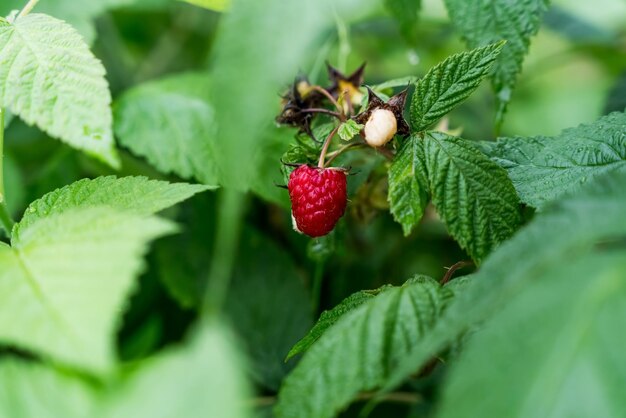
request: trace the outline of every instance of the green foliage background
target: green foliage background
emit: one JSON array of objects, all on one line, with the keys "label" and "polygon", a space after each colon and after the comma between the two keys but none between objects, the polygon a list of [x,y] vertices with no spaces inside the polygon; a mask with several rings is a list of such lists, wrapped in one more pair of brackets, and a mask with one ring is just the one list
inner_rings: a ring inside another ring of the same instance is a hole
[{"label": "green foliage background", "polygon": [[[9,213],[19,222],[0,244],[0,417],[351,417],[368,410],[371,417],[626,417],[626,340],[622,329],[626,312],[626,164],[626,5],[619,0],[577,1],[331,0],[191,0],[41,0],[30,16],[0,23],[0,105],[9,110],[4,119],[4,193]],[[319,151],[319,144],[297,149],[293,130],[274,126],[281,95],[299,71],[326,86],[325,61],[348,73],[367,61],[365,82],[379,91],[406,85],[407,77],[420,77],[407,116],[415,132],[397,147],[393,163],[373,152],[352,152],[336,161],[357,170],[349,179],[350,201],[346,215],[331,235],[314,241],[293,232],[280,160],[302,162]],[[462,260],[474,260],[476,267],[467,262],[448,285],[438,285],[449,267]],[[2,0],[0,17],[24,6],[23,0]],[[443,116],[449,129],[436,124]]]}]

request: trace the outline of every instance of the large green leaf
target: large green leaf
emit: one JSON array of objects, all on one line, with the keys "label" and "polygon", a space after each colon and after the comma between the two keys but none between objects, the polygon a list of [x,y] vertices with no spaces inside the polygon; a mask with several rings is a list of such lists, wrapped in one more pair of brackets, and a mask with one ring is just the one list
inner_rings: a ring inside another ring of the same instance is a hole
[{"label": "large green leaf", "polygon": [[203,325],[186,346],[174,349],[150,359],[123,383],[117,387],[103,416],[107,418],[130,417],[175,418],[203,418],[207,417],[224,418],[243,418],[249,416],[246,400],[248,389],[242,376],[239,357],[227,330],[219,324],[212,323]]},{"label": "large green leaf", "polygon": [[388,172],[389,180],[389,187],[388,198],[390,205],[390,210],[395,220],[401,224],[405,235],[408,235],[421,219],[429,199],[429,186],[424,146],[421,137],[413,136],[405,142],[395,157]]},{"label": "large green leaf", "polygon": [[622,353],[626,343],[623,320],[626,316],[626,281],[623,273],[626,269],[626,255],[622,249],[618,254],[604,255],[593,255],[558,265],[544,273],[507,303],[506,307],[485,324],[481,331],[473,335],[451,372],[444,391],[439,418],[494,417],[528,418],[541,417],[565,418],[576,417],[618,417],[626,411],[626,399],[623,392],[623,384],[626,380],[626,359]]},{"label": "large green leaf", "polygon": [[30,204],[21,220],[15,227],[13,233],[15,239],[22,231],[41,218],[62,213],[77,207],[100,206],[108,206],[142,215],[153,214],[182,201],[200,192],[207,190],[207,186],[182,183],[171,184],[164,181],[150,180],[144,177],[129,177],[117,178],[113,176],[107,176],[94,179],[83,179],[49,193]]},{"label": "large green leaf", "polygon": [[150,240],[175,230],[172,224],[154,217],[147,217],[103,207],[91,207],[71,210],[43,218],[31,224],[13,239],[12,248],[5,244],[0,245],[0,306],[0,341],[17,346],[74,366],[98,373],[108,372],[115,360],[114,337],[119,313],[133,286],[133,279],[143,268],[142,256]]},{"label": "large green leaf", "polygon": [[0,18],[0,62],[4,63],[0,68],[0,107],[6,107],[30,124],[34,124],[47,133],[66,142],[72,146],[99,158],[114,167],[120,166],[114,146],[112,130],[112,119],[110,107],[111,99],[103,65],[93,55],[82,39],[72,27],[57,19],[41,14],[31,14],[24,17],[18,17],[13,24]]},{"label": "large green leaf", "polygon": [[207,74],[197,73],[190,73],[171,76],[160,80],[147,82],[131,89],[122,96],[114,107],[115,131],[121,143],[137,154],[146,157],[149,162],[162,172],[167,173],[173,172],[184,178],[194,177],[206,184],[218,185],[217,166],[217,156],[214,149],[214,142],[216,138],[216,125],[213,106],[208,102],[209,82]]},{"label": "large green leaf", "polygon": [[0,363],[0,416],[8,418],[55,418],[59,417],[72,418],[97,417],[97,388],[73,375],[37,363],[5,357]]},{"label": "large green leaf", "polygon": [[[39,2],[36,7],[35,11],[46,14],[65,21],[76,29],[85,39],[89,44],[95,39],[96,35],[93,19],[105,11],[112,8],[129,5],[138,1],[136,0],[99,0],[95,1],[91,0],[78,2],[74,0],[45,0]],[[26,3],[24,0],[3,0],[0,10],[0,15],[5,16],[12,10],[18,10],[23,8]]]},{"label": "large green leaf", "polygon": [[433,68],[422,78],[418,81],[412,98],[410,110],[410,120],[413,131],[421,131],[427,128],[461,103],[474,92],[484,78],[488,75],[505,42],[499,42],[490,45],[450,56],[444,61]]},{"label": "large green leaf", "polygon": [[441,133],[430,132],[424,138],[412,137],[411,141],[423,141],[425,164],[428,173],[433,202],[451,234],[470,255],[475,261],[481,261],[499,244],[510,237],[520,225],[520,215],[517,196],[514,188],[503,169],[490,160],[468,141]]},{"label": "large green leaf", "polygon": [[428,336],[428,332],[448,303],[452,293],[449,289],[442,287],[432,279],[422,276],[410,280],[402,286],[390,289],[367,301],[341,318],[318,339],[305,354],[298,365],[285,381],[281,389],[275,411],[277,418],[298,417],[320,418],[333,416],[344,407],[361,391],[372,390],[381,385],[397,360],[410,350],[417,341]]},{"label": "large green leaf", "polygon": [[496,162],[506,169],[522,201],[530,205],[538,208],[566,193],[577,189],[600,174],[617,170],[626,170],[626,113],[615,112],[600,119],[593,123],[564,130],[560,135],[553,137],[540,136],[527,138],[519,137],[499,139],[497,143],[484,143],[485,150]]},{"label": "large green leaf", "polygon": [[626,218],[623,211],[626,206],[626,173],[620,172],[607,174],[588,184],[577,195],[569,197],[549,207],[511,239],[501,245],[483,264],[433,328],[429,334],[429,338],[421,340],[403,357],[389,379],[385,389],[393,388],[417,370],[433,355],[441,350],[469,328],[475,325],[503,306],[522,288],[554,266],[568,263],[585,253],[599,242],[615,237],[626,235]]},{"label": "large green leaf", "polygon": [[273,390],[277,390],[282,380],[292,368],[293,364],[283,361],[292,345],[311,327],[313,321],[309,293],[305,287],[295,264],[285,249],[278,246],[270,239],[255,231],[249,230],[242,235],[237,264],[234,269],[234,274],[225,309],[239,338],[244,342],[251,361],[251,374],[257,382]]},{"label": "large green leaf", "polygon": [[287,356],[286,360],[309,349],[327,330],[345,315],[385,290],[393,288],[387,285],[378,289],[372,290],[363,290],[353,294],[341,301],[338,305],[331,309],[321,313],[320,317],[314,327],[300,340],[292,347]]},{"label": "large green leaf", "polygon": [[450,18],[470,47],[474,48],[502,40],[507,41],[495,65],[493,76],[493,84],[500,106],[498,119],[501,119],[516,82],[517,76],[521,70],[524,57],[528,50],[531,36],[535,34],[540,26],[542,15],[547,8],[548,0],[521,0],[517,1],[503,0],[445,0]]}]

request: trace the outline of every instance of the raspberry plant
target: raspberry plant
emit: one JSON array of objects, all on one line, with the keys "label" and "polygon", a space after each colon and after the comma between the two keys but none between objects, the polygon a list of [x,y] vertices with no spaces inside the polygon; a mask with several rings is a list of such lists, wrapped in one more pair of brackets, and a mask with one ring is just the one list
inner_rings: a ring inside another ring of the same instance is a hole
[{"label": "raspberry plant", "polygon": [[[5,0],[0,9],[0,95],[0,417],[353,417],[620,417],[626,415],[623,318],[626,313],[626,169],[626,113],[624,107],[624,30],[609,23],[626,15],[618,1],[605,0],[613,9],[603,28],[548,0],[443,0],[449,17],[437,15],[435,2],[408,1],[154,0]],[[585,80],[561,89],[560,72],[539,89],[532,87],[555,60],[540,60],[533,47],[547,55],[578,60]],[[613,82],[603,108],[584,94]],[[549,107],[565,103],[585,118],[569,124],[570,114]]]}]

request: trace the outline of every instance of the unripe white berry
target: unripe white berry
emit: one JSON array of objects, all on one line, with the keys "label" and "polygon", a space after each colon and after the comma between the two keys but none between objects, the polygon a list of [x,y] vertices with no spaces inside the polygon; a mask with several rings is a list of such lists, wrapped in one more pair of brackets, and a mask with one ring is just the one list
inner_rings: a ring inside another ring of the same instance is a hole
[{"label": "unripe white berry", "polygon": [[372,111],[369,118],[365,124],[364,129],[364,139],[370,146],[377,147],[383,146],[393,138],[397,131],[397,121],[393,112],[387,109],[378,108]]}]

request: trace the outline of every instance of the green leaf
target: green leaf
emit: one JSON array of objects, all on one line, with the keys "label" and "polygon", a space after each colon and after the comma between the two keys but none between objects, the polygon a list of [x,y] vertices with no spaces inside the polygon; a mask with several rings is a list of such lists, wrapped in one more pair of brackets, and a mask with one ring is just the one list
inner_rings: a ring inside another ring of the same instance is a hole
[{"label": "green leaf", "polygon": [[614,237],[626,235],[626,218],[623,211],[626,206],[626,173],[621,172],[604,175],[584,187],[577,195],[569,197],[547,208],[512,238],[503,244],[486,259],[478,272],[474,275],[430,332],[428,339],[420,340],[399,362],[385,386],[386,391],[398,385],[407,377],[416,371],[434,355],[442,350],[464,332],[487,318],[503,306],[523,287],[554,266],[566,264],[586,253],[598,243]]},{"label": "green leaf", "polygon": [[180,0],[191,4],[211,10],[221,12],[226,11],[230,6],[231,0]]},{"label": "green leaf", "polygon": [[13,233],[15,237],[19,237],[21,231],[28,228],[35,222],[45,217],[66,212],[71,209],[95,206],[107,206],[141,215],[153,214],[187,199],[195,194],[210,189],[206,186],[181,183],[169,183],[164,181],[150,180],[145,177],[129,177],[117,178],[113,176],[106,176],[93,179],[83,179],[49,193],[29,205],[22,219],[15,227]]},{"label": "green leaf", "polygon": [[242,236],[239,251],[238,263],[235,267],[232,282],[225,309],[240,340],[244,342],[251,361],[250,370],[255,381],[272,390],[278,390],[283,379],[292,368],[293,364],[285,364],[284,359],[290,348],[312,325],[311,297],[295,264],[286,251],[267,237],[253,230],[246,230]]},{"label": "green leaf", "polygon": [[333,308],[325,311],[321,313],[320,317],[315,325],[302,339],[297,342],[289,352],[285,360],[286,361],[296,355],[304,352],[310,348],[327,330],[348,313],[360,306],[372,298],[385,291],[392,288],[392,286],[386,285],[378,289],[372,290],[363,290],[353,294],[346,298]]},{"label": "green leaf", "polygon": [[380,93],[388,92],[390,89],[400,87],[407,87],[410,85],[415,83],[418,79],[417,77],[413,76],[408,76],[386,81],[382,83],[371,86],[371,89],[376,92],[382,92]]},{"label": "green leaf", "polygon": [[374,389],[384,382],[392,365],[418,341],[426,336],[452,296],[452,292],[428,277],[422,276],[410,280],[401,287],[392,288],[367,301],[341,318],[313,344],[293,371],[286,379],[281,389],[275,411],[277,418],[300,417],[321,418],[334,416],[360,392]]},{"label": "green leaf", "polygon": [[143,267],[142,256],[151,240],[175,230],[172,224],[154,217],[147,217],[103,207],[93,207],[70,210],[34,221],[12,240],[13,247],[3,244],[0,248],[0,263],[3,267],[0,274],[0,341],[17,346],[64,363],[96,373],[105,373],[113,366],[115,357],[114,340],[118,316],[128,295],[133,287],[133,280]]},{"label": "green leaf", "polygon": [[345,141],[349,141],[353,138],[360,133],[364,126],[364,125],[358,123],[352,119],[348,119],[348,120],[340,125],[338,130],[338,134],[341,139]]},{"label": "green leaf", "polygon": [[626,315],[626,283],[623,273],[626,269],[626,257],[623,250],[617,254],[593,254],[586,257],[571,259],[541,274],[513,298],[472,337],[451,371],[444,390],[439,418],[458,418],[483,416],[492,417],[530,418],[548,416],[556,418],[601,416],[606,417],[620,416],[626,409],[626,400],[623,395],[623,383],[626,378],[626,360],[623,355],[626,339],[623,329],[623,319]]},{"label": "green leaf", "polygon": [[214,149],[214,143],[216,136],[216,126],[213,106],[208,101],[210,87],[208,74],[190,73],[165,78],[145,83],[131,89],[122,96],[114,107],[115,131],[121,143],[137,154],[147,158],[150,163],[164,173],[175,173],[184,178],[194,177],[206,184],[215,185],[219,183],[217,169],[217,156]]},{"label": "green leaf", "polygon": [[405,235],[408,235],[421,219],[429,199],[429,185],[427,168],[425,164],[426,160],[423,140],[416,135],[406,140],[402,147],[395,157],[388,172],[389,180],[389,187],[388,198],[390,205],[390,210],[395,220],[401,224]]},{"label": "green leaf", "polygon": [[[136,3],[138,0],[108,0],[88,1],[78,2],[74,0],[45,0],[38,3],[35,8],[35,12],[47,14],[66,22],[73,27],[84,37],[86,42],[91,44],[96,36],[96,32],[93,21],[98,16],[107,10],[122,6],[127,6]],[[23,8],[27,1],[21,0],[3,0],[0,9],[0,16],[5,16],[12,10],[18,10]]]},{"label": "green leaf", "polygon": [[538,31],[543,13],[547,8],[548,0],[524,0],[520,1],[498,0],[491,0],[487,2],[480,0],[445,0],[446,7],[453,23],[471,48],[482,46],[502,40],[507,41],[495,65],[492,82],[499,104],[498,121],[501,121],[506,106],[516,83],[517,75],[521,70],[524,57],[528,51],[531,37]]},{"label": "green leaf", "polygon": [[98,417],[96,387],[89,384],[73,375],[36,363],[14,358],[4,358],[0,363],[0,416],[15,418],[54,418],[58,417],[71,418]]},{"label": "green leaf", "polygon": [[121,385],[117,385],[103,416],[107,418],[134,417],[169,418],[175,417],[196,418],[216,417],[223,418],[244,418],[249,416],[246,400],[248,396],[248,390],[240,369],[241,362],[230,335],[223,326],[213,323],[203,324],[186,346],[175,348],[148,360]]},{"label": "green leaf", "polygon": [[[428,173],[432,199],[438,213],[443,219],[450,233],[469,254],[476,261],[480,262],[499,244],[510,237],[517,229],[521,221],[517,195],[514,188],[503,169],[490,160],[468,141],[441,133],[432,132],[426,134],[423,143],[426,169]],[[419,137],[412,137],[411,141],[420,141]]]},{"label": "green leaf", "polygon": [[506,169],[522,201],[539,209],[564,194],[578,190],[583,184],[604,173],[626,170],[626,113],[616,113],[605,116],[593,123],[564,130],[560,135],[553,137],[542,136],[526,138],[519,137],[499,139],[497,143],[485,143],[486,152],[499,164]]},{"label": "green leaf", "polygon": [[418,43],[416,38],[417,34],[417,24],[421,7],[421,0],[385,0],[384,4],[387,9],[397,22],[398,22],[401,33],[410,44]]},{"label": "green leaf", "polygon": [[414,132],[421,131],[427,128],[460,104],[474,92],[484,78],[488,75],[505,42],[498,42],[484,47],[453,55],[433,68],[422,78],[417,83],[415,92],[412,98],[410,109],[410,121]]},{"label": "green leaf", "polygon": [[24,17],[18,17],[13,24],[0,19],[0,62],[7,64],[0,66],[0,107],[6,107],[29,124],[33,124],[52,136],[58,138],[72,146],[96,157],[116,168],[120,165],[113,141],[111,112],[110,105],[111,99],[103,65],[93,55],[78,33],[64,22],[42,14],[30,14]]}]

